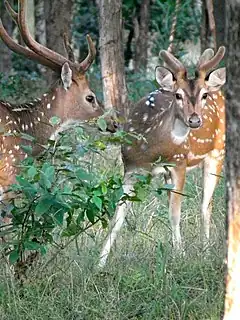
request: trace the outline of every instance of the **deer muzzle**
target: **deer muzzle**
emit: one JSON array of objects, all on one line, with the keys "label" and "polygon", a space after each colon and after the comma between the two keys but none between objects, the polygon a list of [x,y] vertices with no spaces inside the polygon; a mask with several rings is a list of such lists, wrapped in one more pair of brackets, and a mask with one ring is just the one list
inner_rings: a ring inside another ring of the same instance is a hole
[{"label": "deer muzzle", "polygon": [[189,117],[188,122],[190,128],[196,128],[194,129],[201,127],[202,123],[202,118],[196,113],[194,113]]}]

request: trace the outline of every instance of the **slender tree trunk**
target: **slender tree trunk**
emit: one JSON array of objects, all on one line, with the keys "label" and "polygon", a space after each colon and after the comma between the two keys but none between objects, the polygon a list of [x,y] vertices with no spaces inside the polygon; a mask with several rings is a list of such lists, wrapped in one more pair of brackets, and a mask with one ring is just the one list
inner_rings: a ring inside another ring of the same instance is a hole
[{"label": "slender tree trunk", "polygon": [[240,4],[239,0],[228,0],[226,4],[226,32],[227,54],[228,52],[227,62],[228,78],[226,94],[227,102],[226,110],[227,120],[227,138],[226,157],[227,185],[228,237],[227,278],[226,285],[225,310],[224,320],[232,320],[239,319],[240,311],[240,143],[239,139],[240,133],[240,93],[239,89],[240,85],[239,68],[240,36]]},{"label": "slender tree trunk", "polygon": [[[219,46],[224,45],[225,29],[225,0],[202,0],[203,5],[202,10],[202,14],[201,37],[201,43],[202,51],[209,47],[214,47],[218,48]],[[208,17],[211,16],[211,12],[208,12],[207,7],[207,3],[211,6],[211,2],[213,6],[212,17],[211,22]]]},{"label": "slender tree trunk", "polygon": [[44,11],[44,0],[35,0],[35,40],[44,45],[46,44],[46,27]]},{"label": "slender tree trunk", "polygon": [[99,12],[100,39],[99,41],[100,47],[101,69],[103,82],[104,102],[106,109],[111,109],[113,108],[118,111],[121,116],[127,115],[127,92],[125,79],[124,62],[122,35],[122,1],[116,0],[100,0],[96,3],[98,4]]},{"label": "slender tree trunk", "polygon": [[147,65],[148,49],[149,32],[150,12],[150,0],[142,0],[141,2],[139,15],[136,18],[134,22],[135,26],[135,37],[136,41],[135,48],[135,53],[134,66],[135,72],[139,72],[141,70],[146,70]]},{"label": "slender tree trunk", "polygon": [[[43,45],[46,45],[46,27],[44,11],[44,0],[35,0],[35,40]],[[42,74],[46,74],[46,67],[39,65],[39,70],[40,70]]]},{"label": "slender tree trunk", "polygon": [[[12,53],[2,41],[0,41],[0,72],[2,72],[4,74],[8,74],[12,66],[11,57],[12,59]],[[0,3],[0,10],[1,18],[6,29],[9,35],[11,36],[13,31],[14,25],[10,17],[5,8],[4,3],[2,0]],[[8,1],[11,5],[13,4],[13,0]]]},{"label": "slender tree trunk", "polygon": [[[73,0],[44,0],[44,8],[46,23],[46,43],[47,47],[61,54],[67,56],[64,48],[63,37],[63,33],[67,33],[69,39],[71,39],[71,32],[70,27],[72,19],[73,4]],[[48,79],[51,80],[52,72],[50,74],[48,71]]]},{"label": "slender tree trunk", "polygon": [[216,35],[217,47],[218,47],[225,44],[225,0],[213,0],[214,12],[215,21],[216,27]]}]

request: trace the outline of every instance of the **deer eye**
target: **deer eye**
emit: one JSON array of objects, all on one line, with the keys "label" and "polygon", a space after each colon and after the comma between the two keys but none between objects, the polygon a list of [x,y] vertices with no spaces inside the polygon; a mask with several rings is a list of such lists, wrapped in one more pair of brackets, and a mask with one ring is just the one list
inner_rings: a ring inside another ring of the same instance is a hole
[{"label": "deer eye", "polygon": [[93,95],[90,95],[86,96],[86,98],[87,102],[92,103],[94,100],[95,99]]},{"label": "deer eye", "polygon": [[177,95],[175,95],[177,100],[182,100],[182,95],[178,93],[175,94]]},{"label": "deer eye", "polygon": [[204,93],[202,96],[202,99],[205,99],[203,100],[207,99],[208,93]]}]

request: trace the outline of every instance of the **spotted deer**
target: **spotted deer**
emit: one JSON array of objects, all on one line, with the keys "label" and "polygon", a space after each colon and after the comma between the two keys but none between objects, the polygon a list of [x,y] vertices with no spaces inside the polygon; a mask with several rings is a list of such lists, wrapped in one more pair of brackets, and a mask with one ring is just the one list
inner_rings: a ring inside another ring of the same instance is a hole
[{"label": "spotted deer", "polygon": [[[220,175],[223,163],[224,155],[225,125],[225,108],[224,97],[220,89],[225,82],[225,68],[214,69],[223,58],[225,53],[225,48],[221,46],[215,56],[212,49],[208,49],[202,54],[196,67],[195,78],[190,80],[187,76],[187,71],[183,64],[169,52],[161,50],[161,56],[167,67],[157,67],[155,73],[160,88],[142,99],[131,109],[125,128],[127,132],[133,132],[143,135],[145,139],[139,140],[133,139],[131,145],[123,145],[122,150],[122,155],[125,173],[124,178],[124,193],[130,195],[132,194],[134,180],[132,176],[133,172],[140,168],[145,169],[155,175],[162,171],[162,166],[157,161],[161,156],[166,162],[175,164],[175,167],[168,167],[170,178],[176,192],[171,192],[169,198],[169,213],[172,232],[173,246],[178,250],[182,248],[180,229],[181,199],[187,170],[199,166],[203,166],[203,198],[201,207],[202,223],[202,233],[205,239],[209,239],[209,228],[212,196]],[[113,221],[112,228],[101,251],[99,267],[104,267],[112,245],[123,223],[130,205],[129,201],[121,201],[118,205]]]},{"label": "spotted deer", "polygon": [[[18,14],[13,10],[7,1],[5,3],[9,13],[18,26],[21,36],[27,47],[21,45],[17,43],[9,36],[0,19],[0,36],[4,43],[13,51],[25,57],[51,69],[57,74],[59,78],[49,92],[44,94],[39,98],[31,102],[20,105],[14,105],[0,100],[0,123],[1,127],[0,140],[0,181],[1,191],[4,191],[8,186],[14,182],[17,169],[15,165],[18,161],[23,159],[27,155],[20,149],[21,139],[17,133],[22,132],[32,135],[36,140],[38,145],[45,145],[50,137],[54,135],[54,133],[79,120],[88,120],[99,116],[103,114],[103,108],[90,88],[86,76],[86,72],[89,68],[94,60],[96,53],[96,49],[89,35],[87,36],[88,48],[88,56],[80,63],[75,62],[72,50],[66,38],[65,39],[65,46],[68,54],[68,58],[61,55],[36,42],[30,34],[26,21],[26,0],[20,0]],[[58,128],[51,126],[49,120],[54,116],[59,117],[62,121]],[[35,145],[33,151],[34,156],[39,153],[41,149]]]}]

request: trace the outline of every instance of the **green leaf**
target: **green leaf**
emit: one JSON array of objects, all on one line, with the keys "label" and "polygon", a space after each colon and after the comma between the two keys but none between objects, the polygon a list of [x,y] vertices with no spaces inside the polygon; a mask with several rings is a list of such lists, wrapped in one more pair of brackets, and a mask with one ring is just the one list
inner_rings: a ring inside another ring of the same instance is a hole
[{"label": "green leaf", "polygon": [[25,133],[21,133],[21,138],[24,140],[31,141],[31,142],[35,141],[35,138],[32,136]]},{"label": "green leaf", "polygon": [[99,119],[98,117],[97,123],[98,127],[103,131],[106,131],[107,127],[107,123],[106,123],[105,119],[100,117]]},{"label": "green leaf", "polygon": [[12,251],[9,256],[9,260],[11,264],[14,264],[19,258],[19,253],[17,249],[16,249]]},{"label": "green leaf", "polygon": [[102,199],[96,196],[93,196],[91,200],[101,212],[102,209]]},{"label": "green leaf", "polygon": [[16,176],[16,180],[21,188],[21,190],[27,197],[32,199],[35,195],[36,195],[37,191],[34,185],[30,183],[25,179],[21,176]]},{"label": "green leaf", "polygon": [[64,219],[64,215],[66,210],[63,209],[65,208],[62,208],[58,210],[54,215],[55,218],[58,224],[59,225],[61,225],[62,227]]},{"label": "green leaf", "polygon": [[31,177],[31,179],[35,177],[37,173],[38,173],[36,168],[33,166],[31,166],[28,170],[27,174],[30,179]]},{"label": "green leaf", "polygon": [[54,180],[55,176],[55,170],[54,166],[48,166],[50,167],[46,168],[45,172],[44,172],[49,182],[52,184]]},{"label": "green leaf", "polygon": [[22,144],[20,145],[21,149],[27,154],[30,155],[32,154],[32,146],[28,145],[23,145]]},{"label": "green leaf", "polygon": [[93,180],[93,175],[92,175],[88,173],[84,170],[80,168],[80,169],[77,170],[75,174],[76,174],[76,177],[82,180],[91,181]]},{"label": "green leaf", "polygon": [[101,150],[105,150],[106,148],[106,144],[105,144],[101,141],[97,140],[99,141],[95,141],[95,143],[94,143],[97,148]]},{"label": "green leaf", "polygon": [[47,249],[46,246],[41,246],[40,249],[41,254],[44,255],[47,253]]},{"label": "green leaf", "polygon": [[49,119],[49,123],[53,126],[56,126],[60,124],[61,123],[61,119],[59,117],[55,116],[54,116]]},{"label": "green leaf", "polygon": [[64,237],[70,237],[76,235],[79,230],[78,226],[74,223],[71,223],[67,228],[63,230],[62,235]]},{"label": "green leaf", "polygon": [[47,212],[49,210],[53,203],[53,197],[51,195],[47,195],[40,198],[40,199],[35,209],[35,211],[36,215],[40,216]]},{"label": "green leaf", "polygon": [[27,250],[36,250],[40,249],[42,245],[40,243],[33,241],[27,241],[25,242],[24,243],[24,248]]},{"label": "green leaf", "polygon": [[91,208],[87,209],[86,214],[87,217],[91,223],[94,223],[95,219],[94,221],[95,216],[93,208],[89,207]]},{"label": "green leaf", "polygon": [[108,223],[106,219],[101,219],[102,227],[104,229],[106,229],[108,227]]},{"label": "green leaf", "polygon": [[84,220],[85,216],[85,213],[84,212],[80,212],[76,220],[77,225],[81,224]]},{"label": "green leaf", "polygon": [[106,184],[103,183],[101,186],[101,190],[103,195],[106,195],[108,190]]}]

